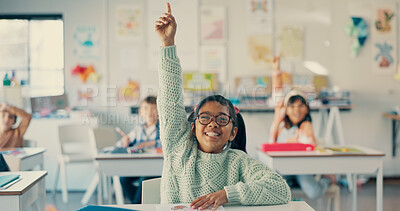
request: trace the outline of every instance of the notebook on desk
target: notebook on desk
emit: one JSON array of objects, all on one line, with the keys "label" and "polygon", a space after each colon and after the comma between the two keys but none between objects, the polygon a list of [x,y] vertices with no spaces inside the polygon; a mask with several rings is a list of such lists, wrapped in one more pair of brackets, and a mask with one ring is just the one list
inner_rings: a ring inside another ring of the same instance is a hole
[{"label": "notebook on desk", "polygon": [[16,175],[12,174],[13,175],[6,175],[0,176],[0,188],[4,188],[8,186],[7,185],[20,178],[20,175]]},{"label": "notebook on desk", "polygon": [[136,211],[132,209],[119,208],[117,207],[102,206],[92,205],[88,205],[78,210],[79,211]]},{"label": "notebook on desk", "polygon": [[271,144],[265,143],[261,145],[261,147],[262,151],[266,152],[273,151],[313,151],[315,147],[315,146],[310,144],[294,143],[273,143]]}]

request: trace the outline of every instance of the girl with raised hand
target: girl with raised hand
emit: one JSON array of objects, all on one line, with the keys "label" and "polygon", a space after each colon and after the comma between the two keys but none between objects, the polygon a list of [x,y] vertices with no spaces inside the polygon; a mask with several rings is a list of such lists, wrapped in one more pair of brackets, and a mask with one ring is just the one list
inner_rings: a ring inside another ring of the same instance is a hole
[{"label": "girl with raised hand", "polygon": [[[171,11],[170,3],[167,3],[167,11],[155,23],[155,30],[158,34],[162,42],[161,53],[161,61],[159,65],[159,90],[157,106],[159,111],[160,135],[164,156],[164,163],[161,184],[161,203],[165,204],[182,203],[189,203],[192,208],[205,209],[211,207],[215,209],[224,204],[261,205],[284,204],[290,202],[290,190],[286,182],[280,175],[245,153],[245,130],[243,121],[240,114],[230,101],[219,95],[211,96],[202,100],[195,109],[191,121],[187,121],[183,101],[181,69],[180,63],[176,53],[176,48],[174,40],[177,25]],[[236,150],[229,147],[235,145]]]},{"label": "girl with raised hand", "polygon": [[[283,86],[280,68],[280,56],[278,56],[273,58],[273,98],[275,106],[274,119],[270,129],[270,143],[300,143],[317,145],[316,138],[315,138],[311,121],[310,109],[308,101],[304,93],[296,90],[292,90],[285,95],[283,92]],[[293,186],[299,185],[300,187],[310,199],[314,199],[322,197],[329,188],[332,183],[336,183],[336,175],[323,175],[320,180],[316,180],[315,175],[290,175],[285,177],[290,185]]]}]

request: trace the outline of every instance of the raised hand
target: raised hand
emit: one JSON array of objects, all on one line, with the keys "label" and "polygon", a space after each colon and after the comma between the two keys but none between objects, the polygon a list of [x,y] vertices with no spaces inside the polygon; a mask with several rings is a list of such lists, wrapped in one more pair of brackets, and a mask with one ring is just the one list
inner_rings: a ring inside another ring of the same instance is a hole
[{"label": "raised hand", "polygon": [[129,136],[126,135],[122,137],[122,147],[126,148],[127,147],[128,147],[130,143],[130,139]]},{"label": "raised hand", "polygon": [[167,5],[167,12],[162,15],[156,22],[155,20],[155,31],[157,32],[160,37],[163,46],[169,46],[174,45],[174,39],[176,32],[177,25],[175,21],[175,18],[172,16],[170,4],[168,2]]},{"label": "raised hand", "polygon": [[273,59],[273,71],[275,72],[279,72],[280,70],[280,60],[281,54],[279,53],[277,57],[276,55]]},{"label": "raised hand", "polygon": [[226,204],[228,201],[226,193],[226,192],[224,189],[213,193],[212,193],[199,197],[192,202],[191,202],[190,206],[194,209],[200,208],[198,209],[200,210],[206,209],[212,206],[212,210],[214,211],[215,210],[221,205]]}]

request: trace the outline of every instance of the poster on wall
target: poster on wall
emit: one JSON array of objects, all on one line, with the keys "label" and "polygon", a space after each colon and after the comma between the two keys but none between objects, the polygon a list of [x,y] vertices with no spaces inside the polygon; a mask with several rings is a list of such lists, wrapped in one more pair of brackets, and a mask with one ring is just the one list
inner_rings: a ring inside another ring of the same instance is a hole
[{"label": "poster on wall", "polygon": [[281,57],[285,59],[300,61],[302,60],[303,56],[303,27],[301,26],[295,26],[287,25],[280,28],[277,39],[278,37],[277,48],[278,48],[277,52],[281,52]]},{"label": "poster on wall", "polygon": [[73,36],[74,40],[74,47],[73,52],[77,59],[99,59],[100,55],[100,32],[98,27],[96,26],[76,26],[74,32]]},{"label": "poster on wall", "polygon": [[271,0],[249,0],[246,2],[247,20],[247,30],[249,34],[271,34],[273,30],[273,1]]},{"label": "poster on wall", "polygon": [[397,64],[397,58],[396,60],[397,54],[396,41],[391,39],[374,39],[373,46],[373,69],[374,73],[379,74],[391,74],[395,73]]},{"label": "poster on wall", "polygon": [[373,11],[374,15],[373,23],[374,25],[373,30],[374,28],[373,32],[378,36],[382,35],[383,36],[394,37],[396,36],[397,28],[396,30],[397,23],[396,18],[397,20],[396,13],[396,5],[397,4],[394,3],[390,4],[376,4]]},{"label": "poster on wall", "polygon": [[397,6],[395,2],[391,3],[376,3],[373,8],[373,18],[372,37],[373,51],[372,49],[373,57],[373,73],[378,74],[395,74],[397,66],[397,59],[398,55],[397,50],[397,10]]},{"label": "poster on wall", "polygon": [[213,6],[215,7],[207,6],[203,6],[202,5],[200,14],[201,16],[200,20],[201,24],[201,41],[204,42],[219,42],[221,43],[226,41],[226,8],[222,6]]},{"label": "poster on wall", "polygon": [[250,35],[252,36],[248,36],[248,45],[249,67],[252,69],[256,69],[265,70],[271,67],[273,55],[273,36],[271,35]]},{"label": "poster on wall", "polygon": [[201,46],[201,62],[200,71],[203,72],[207,72],[218,73],[219,77],[219,80],[222,82],[226,81],[226,50],[225,46],[221,45],[212,45],[208,46]]},{"label": "poster on wall", "polygon": [[[198,71],[199,69],[199,27],[199,0],[169,0],[172,12],[178,23],[178,28],[175,39],[175,42],[183,71],[191,70]],[[147,22],[148,52],[148,68],[154,70],[158,68],[159,57],[161,43],[160,39],[154,29],[154,23],[162,14],[166,12],[166,0],[147,0]]]},{"label": "poster on wall", "polygon": [[140,6],[134,6],[120,5],[116,7],[116,39],[119,41],[140,41],[143,37],[143,8]]}]

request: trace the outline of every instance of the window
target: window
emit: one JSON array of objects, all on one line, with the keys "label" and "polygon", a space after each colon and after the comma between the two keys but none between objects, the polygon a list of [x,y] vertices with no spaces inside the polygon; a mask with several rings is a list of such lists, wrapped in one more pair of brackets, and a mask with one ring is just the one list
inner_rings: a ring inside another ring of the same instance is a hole
[{"label": "window", "polygon": [[20,15],[16,16],[6,15],[8,16],[0,15],[0,78],[2,81],[7,73],[9,79],[14,72],[18,83],[28,87],[30,97],[51,96],[60,95],[64,94],[64,59],[63,24],[62,15]]}]

